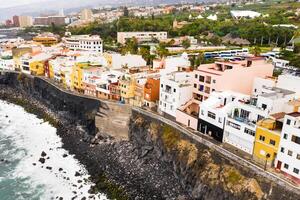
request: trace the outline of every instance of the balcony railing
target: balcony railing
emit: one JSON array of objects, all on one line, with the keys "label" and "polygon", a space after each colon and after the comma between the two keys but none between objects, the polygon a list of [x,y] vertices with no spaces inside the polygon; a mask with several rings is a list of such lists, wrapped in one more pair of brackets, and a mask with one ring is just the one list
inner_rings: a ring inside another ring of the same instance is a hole
[{"label": "balcony railing", "polygon": [[252,121],[246,118],[235,116],[234,116],[230,114],[228,116],[229,118],[241,123],[245,124],[254,128],[255,128],[256,124],[256,121]]}]

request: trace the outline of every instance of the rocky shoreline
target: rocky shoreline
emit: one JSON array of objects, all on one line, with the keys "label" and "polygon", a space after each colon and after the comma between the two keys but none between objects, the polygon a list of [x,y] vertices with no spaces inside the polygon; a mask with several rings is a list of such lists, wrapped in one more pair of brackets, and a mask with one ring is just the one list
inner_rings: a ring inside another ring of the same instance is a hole
[{"label": "rocky shoreline", "polygon": [[[152,147],[145,147],[142,152],[137,150],[131,141],[117,141],[107,135],[98,133],[95,137],[90,135],[66,112],[59,112],[52,110],[51,106],[46,105],[40,100],[17,88],[13,88],[7,85],[0,85],[0,99],[22,106],[26,111],[34,114],[48,121],[57,128],[57,134],[62,138],[63,148],[67,150],[72,154],[85,166],[91,177],[91,181],[95,183],[94,187],[90,189],[90,194],[101,192],[107,194],[109,199],[152,199],[190,199],[189,195],[183,188],[179,180],[175,178],[173,169],[170,163],[159,161],[153,151]],[[80,172],[76,175],[80,176]]]}]

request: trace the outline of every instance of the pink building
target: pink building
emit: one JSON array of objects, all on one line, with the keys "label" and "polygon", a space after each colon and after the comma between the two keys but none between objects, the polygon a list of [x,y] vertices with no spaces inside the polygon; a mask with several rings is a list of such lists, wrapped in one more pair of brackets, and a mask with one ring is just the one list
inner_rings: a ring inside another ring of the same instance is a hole
[{"label": "pink building", "polygon": [[240,61],[228,62],[230,61],[218,61],[212,64],[208,64],[200,65],[198,69],[194,70],[193,83],[193,99],[177,110],[176,117],[176,121],[177,121],[193,129],[197,130],[198,126],[199,109],[201,102],[207,99],[212,92],[217,91],[221,92],[224,91],[229,90],[249,95],[251,95],[252,87],[255,77],[260,77],[264,78],[270,76],[272,76],[274,67],[272,64],[259,57],[253,57],[246,60]]}]

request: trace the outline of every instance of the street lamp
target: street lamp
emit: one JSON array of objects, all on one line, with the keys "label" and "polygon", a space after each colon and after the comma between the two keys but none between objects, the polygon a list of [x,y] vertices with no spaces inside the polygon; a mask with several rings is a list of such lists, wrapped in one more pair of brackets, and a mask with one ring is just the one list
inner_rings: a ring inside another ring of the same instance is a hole
[{"label": "street lamp", "polygon": [[266,157],[265,163],[264,170],[266,170],[267,164],[268,159],[270,158],[270,154],[268,153],[267,152]]}]

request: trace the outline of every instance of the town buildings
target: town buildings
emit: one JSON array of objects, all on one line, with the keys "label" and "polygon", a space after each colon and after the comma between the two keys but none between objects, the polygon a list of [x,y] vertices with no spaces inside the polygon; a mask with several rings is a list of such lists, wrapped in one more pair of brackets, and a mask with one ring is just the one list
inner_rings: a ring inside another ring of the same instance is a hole
[{"label": "town buildings", "polygon": [[32,38],[34,39],[31,39],[35,42],[37,42],[45,46],[51,46],[58,43],[59,41],[59,36],[57,35],[55,35],[51,33],[42,33],[44,34],[40,34]]},{"label": "town buildings", "polygon": [[159,40],[158,41],[167,39],[167,32],[118,32],[117,35],[117,42],[121,44],[125,44],[128,39],[136,38],[138,42],[149,42],[155,39]]},{"label": "town buildings", "polygon": [[35,17],[34,20],[34,25],[44,26],[48,26],[53,25],[60,26],[65,25],[65,17],[63,16],[47,16],[45,17]]},{"label": "town buildings", "polygon": [[33,20],[31,16],[20,16],[18,17],[19,19],[19,26],[23,28],[25,27],[29,27],[33,25]]},{"label": "town buildings", "polygon": [[71,50],[77,51],[77,50],[94,52],[103,53],[103,43],[101,38],[100,37],[100,36],[95,35],[89,36],[91,35],[76,35],[72,36],[66,37],[63,39],[66,46],[68,48]]},{"label": "town buildings", "polygon": [[176,110],[185,103],[192,98],[192,83],[191,81],[192,73],[188,72],[173,72],[173,73],[165,75],[160,78],[160,87],[159,108],[159,112],[165,113],[166,114],[174,118],[176,118]]},{"label": "town buildings", "polygon": [[[193,71],[193,75],[192,82],[193,86],[192,91],[192,95],[193,99],[190,99],[190,102],[186,102],[186,105],[180,108],[177,113],[177,120],[187,126],[193,124],[193,127],[188,126],[195,129],[201,131],[201,123],[198,125],[199,107],[201,107],[201,102],[205,101],[210,95],[213,92],[231,91],[244,94],[250,95],[252,91],[252,85],[255,77],[260,77],[264,78],[268,76],[272,76],[273,70],[274,68],[272,64],[267,62],[262,59],[258,58],[248,58],[247,60],[237,61],[216,61],[215,63],[211,64],[200,65],[197,69]],[[193,116],[188,113],[185,113],[190,105],[194,106],[193,107]],[[241,84],[236,84],[237,77]],[[185,118],[186,120],[182,120]]]},{"label": "town buildings", "polygon": [[[283,121],[283,125],[282,132],[280,138],[280,142],[276,159],[275,164],[276,169],[280,170],[282,172],[293,179],[293,180],[299,184],[300,182],[300,171],[299,173],[300,167],[300,114],[297,110],[296,112],[292,112],[287,114],[284,119]],[[299,107],[299,103],[298,101],[298,105]]]}]

